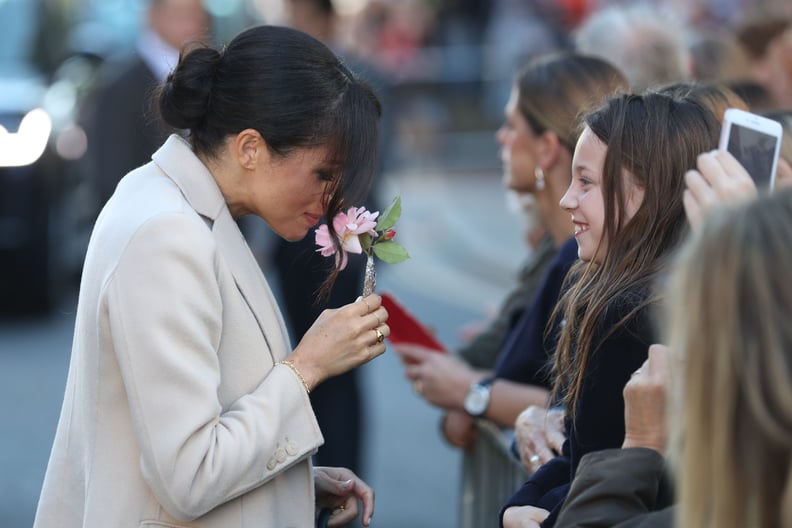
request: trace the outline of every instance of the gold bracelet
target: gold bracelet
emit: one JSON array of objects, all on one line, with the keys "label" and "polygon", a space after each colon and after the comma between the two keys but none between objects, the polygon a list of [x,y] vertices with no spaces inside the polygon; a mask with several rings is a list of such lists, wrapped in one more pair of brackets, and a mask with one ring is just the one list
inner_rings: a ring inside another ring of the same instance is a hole
[{"label": "gold bracelet", "polygon": [[275,365],[284,365],[290,368],[298,378],[303,385],[307,393],[310,394],[311,390],[309,386],[304,378],[297,368],[292,360],[283,360],[276,363]]}]

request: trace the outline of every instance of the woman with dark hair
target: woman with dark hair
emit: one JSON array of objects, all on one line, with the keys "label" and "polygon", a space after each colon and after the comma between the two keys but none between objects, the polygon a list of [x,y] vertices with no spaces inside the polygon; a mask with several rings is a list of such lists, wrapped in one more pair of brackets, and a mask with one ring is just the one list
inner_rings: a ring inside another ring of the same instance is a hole
[{"label": "woman with dark hair", "polygon": [[687,229],[682,197],[685,171],[695,166],[697,155],[717,146],[719,127],[716,117],[701,104],[659,93],[616,96],[585,118],[586,127],[577,143],[572,166],[573,180],[560,205],[572,216],[580,261],[571,268],[557,312],[565,320],[554,359],[555,392],[564,402],[567,439],[562,454],[541,467],[508,502],[502,514],[503,526],[552,526],[581,457],[588,452],[620,446],[624,436],[624,406],[622,391],[630,376],[646,359],[649,345],[656,341],[650,313],[658,301],[652,289],[655,282],[665,272],[668,260]]},{"label": "woman with dark hair", "polygon": [[373,491],[347,468],[312,468],[311,456],[323,441],[307,394],[323,380],[356,367],[383,353],[387,314],[376,294],[322,314],[292,352],[276,301],[234,220],[249,213],[262,217],[283,239],[300,240],[323,216],[332,217],[366,192],[375,166],[380,105],[370,89],[317,40],[288,28],[264,26],[244,31],[220,51],[204,46],[184,54],[159,93],[160,112],[168,125],[189,131],[189,142],[172,135],[147,164],[125,175],[97,220],[86,258],[78,305],[71,362],[65,398],[35,522],[36,527],[178,526],[225,527],[313,526],[316,509],[331,512],[330,526],[339,526],[356,518],[361,500],[365,526],[373,513]]}]

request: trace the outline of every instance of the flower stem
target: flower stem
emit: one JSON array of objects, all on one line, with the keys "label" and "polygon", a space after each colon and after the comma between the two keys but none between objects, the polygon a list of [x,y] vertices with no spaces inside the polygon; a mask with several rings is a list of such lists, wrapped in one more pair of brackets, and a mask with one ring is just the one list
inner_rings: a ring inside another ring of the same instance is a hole
[{"label": "flower stem", "polygon": [[362,296],[365,297],[371,294],[375,291],[376,283],[376,272],[374,262],[374,258],[373,254],[368,254],[367,257],[365,271],[363,290]]}]

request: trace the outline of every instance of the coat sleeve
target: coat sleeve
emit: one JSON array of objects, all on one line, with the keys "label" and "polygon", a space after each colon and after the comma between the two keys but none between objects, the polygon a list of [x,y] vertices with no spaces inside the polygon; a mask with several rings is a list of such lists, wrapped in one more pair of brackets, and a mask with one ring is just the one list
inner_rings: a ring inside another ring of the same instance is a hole
[{"label": "coat sleeve", "polygon": [[[142,226],[131,239],[106,285],[104,310],[122,377],[140,451],[140,464],[143,477],[165,509],[178,520],[189,521],[275,477],[299,461],[304,460],[323,442],[307,394],[288,367],[275,366],[247,393],[223,407],[218,396],[223,379],[217,355],[224,332],[223,313],[217,270],[218,260],[212,235],[205,225],[184,213],[160,214]],[[272,361],[263,349],[261,361]]]},{"label": "coat sleeve", "polygon": [[580,464],[575,478],[555,524],[556,528],[590,528],[656,526],[670,527],[673,516],[673,507],[653,512],[664,471],[664,460],[660,454],[650,449],[637,448],[603,450],[585,455]]},{"label": "coat sleeve", "polygon": [[[499,516],[499,526],[503,527],[503,515],[509,507],[529,505],[551,510],[557,502],[563,500],[569,483],[570,467],[569,458],[565,453],[550,460],[536,471],[508,500],[501,509]],[[556,502],[547,503],[549,497],[555,499]],[[565,442],[564,451],[568,453],[567,446],[568,442]]]}]

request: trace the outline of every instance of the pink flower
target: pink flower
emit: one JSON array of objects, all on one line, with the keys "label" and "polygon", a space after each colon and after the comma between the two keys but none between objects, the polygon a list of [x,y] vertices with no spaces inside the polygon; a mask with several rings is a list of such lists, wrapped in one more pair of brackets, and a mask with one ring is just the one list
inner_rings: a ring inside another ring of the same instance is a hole
[{"label": "pink flower", "polygon": [[[340,260],[339,269],[345,269],[349,253],[361,254],[363,250],[359,239],[359,235],[367,233],[373,237],[378,236],[375,230],[376,222],[379,212],[369,212],[363,207],[352,207],[345,213],[341,212],[337,214],[333,220],[333,225],[338,237],[342,250],[340,256],[336,254],[336,262]],[[326,257],[336,253],[327,225],[322,224],[316,231],[315,241],[320,247],[317,251]]]}]

